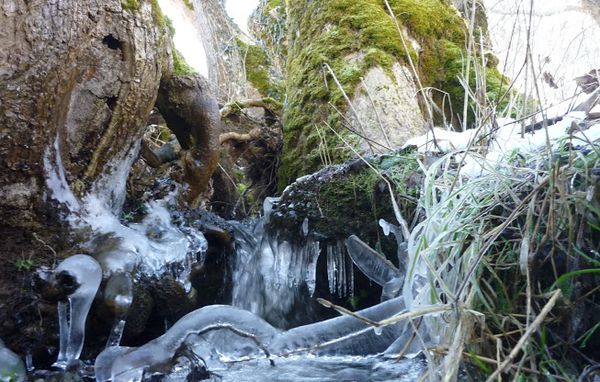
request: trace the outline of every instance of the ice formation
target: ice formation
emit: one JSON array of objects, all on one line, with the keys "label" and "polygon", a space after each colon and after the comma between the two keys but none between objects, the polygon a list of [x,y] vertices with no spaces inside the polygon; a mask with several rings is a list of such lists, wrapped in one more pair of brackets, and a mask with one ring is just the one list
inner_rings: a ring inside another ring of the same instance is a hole
[{"label": "ice formation", "polygon": [[121,340],[128,312],[133,300],[133,280],[130,274],[126,273],[119,273],[110,277],[104,290],[104,299],[106,304],[111,307],[115,315],[115,321],[111,330],[106,346],[111,347],[118,346]]},{"label": "ice formation", "polygon": [[74,255],[64,260],[55,270],[54,277],[58,286],[65,288],[74,288],[73,292],[68,295],[68,302],[61,301],[58,306],[60,337],[60,348],[58,358],[54,366],[65,369],[70,362],[79,358],[83,347],[85,335],[85,324],[89,310],[102,279],[102,271],[97,261],[86,255]]},{"label": "ice formation", "polygon": [[58,135],[52,146],[47,149],[44,158],[44,166],[49,196],[67,207],[69,213],[65,218],[74,229],[94,233],[83,247],[94,255],[101,265],[106,279],[116,273],[136,273],[148,276],[162,276],[167,269],[189,291],[191,286],[188,280],[192,263],[201,261],[208,245],[202,233],[192,228],[174,225],[168,208],[175,203],[176,192],[172,192],[163,199],[149,202],[145,206],[147,213],[141,223],[124,224],[119,218],[125,194],[125,183],[132,163],[136,156],[139,144],[119,155],[107,165],[108,170],[91,187],[92,191],[81,200],[74,195],[66,179],[65,171],[60,154],[59,139]]},{"label": "ice formation", "polygon": [[[114,360],[111,373],[113,382],[135,380],[140,380],[144,375],[162,370],[169,367],[178,353],[187,349],[199,354],[207,354],[214,349],[226,362],[250,356],[265,358],[295,354],[307,354],[364,355],[375,354],[385,351],[404,330],[404,322],[383,327],[378,330],[366,323],[353,317],[344,316],[292,329],[282,332],[250,312],[235,307],[215,305],[202,308],[188,314],[181,319],[164,335],[134,350],[124,351],[109,348],[98,358],[102,360],[102,375],[106,376],[106,361]],[[405,309],[401,298],[395,298],[359,312],[360,315],[375,321],[380,321],[400,313]],[[228,336],[204,337],[211,332],[224,330],[234,334]],[[120,352],[117,357],[114,352]]]},{"label": "ice formation", "polygon": [[236,254],[233,279],[234,279],[232,305],[246,309],[282,327],[287,325],[286,316],[304,287],[310,295],[314,293],[316,281],[316,268],[320,250],[320,243],[308,237],[303,245],[292,244],[287,241],[279,239],[277,234],[265,231],[265,225],[269,217],[269,200],[264,208],[265,216],[251,225],[234,222]]},{"label": "ice formation", "polygon": [[6,347],[0,339],[0,381],[7,381],[20,382],[25,381],[26,373],[25,365],[24,364],[20,357]]}]

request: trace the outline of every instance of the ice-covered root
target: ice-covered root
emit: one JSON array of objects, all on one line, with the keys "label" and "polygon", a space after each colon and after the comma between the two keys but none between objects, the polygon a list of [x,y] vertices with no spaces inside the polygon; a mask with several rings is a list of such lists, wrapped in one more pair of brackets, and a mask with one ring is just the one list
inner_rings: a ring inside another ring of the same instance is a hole
[{"label": "ice-covered root", "polygon": [[6,347],[0,339],[0,381],[6,381],[21,382],[25,380],[26,374],[26,370],[23,361],[14,353]]},{"label": "ice-covered root", "polygon": [[111,309],[116,317],[108,339],[106,347],[114,347],[119,345],[121,340],[128,312],[133,300],[133,281],[131,275],[127,273],[117,273],[110,277],[104,290],[104,301]]},{"label": "ice-covered root", "polygon": [[59,289],[65,291],[68,302],[62,301],[58,303],[58,308],[60,335],[60,348],[58,358],[53,366],[64,369],[73,361],[78,359],[83,348],[85,333],[85,324],[89,310],[102,279],[102,271],[98,262],[88,255],[74,255],[64,260],[54,271],[54,281]]},{"label": "ice-covered root", "polygon": [[[176,353],[186,346],[186,340],[193,335],[199,335],[218,330],[229,330],[244,338],[251,338],[260,347],[269,342],[280,332],[263,320],[248,311],[229,306],[215,305],[199,309],[188,314],[179,320],[168,332],[154,340],[116,359],[112,366],[111,375],[112,382],[122,382],[141,379],[145,373],[158,371],[170,368]],[[211,347],[218,347],[220,344],[210,343]],[[265,349],[266,357],[269,354]],[[230,346],[232,344],[221,344]]]},{"label": "ice-covered root", "polygon": [[356,235],[352,235],[345,242],[348,253],[356,266],[371,280],[383,287],[381,297],[382,301],[388,300],[398,296],[400,293],[404,278],[404,274],[388,260],[359,239]]}]

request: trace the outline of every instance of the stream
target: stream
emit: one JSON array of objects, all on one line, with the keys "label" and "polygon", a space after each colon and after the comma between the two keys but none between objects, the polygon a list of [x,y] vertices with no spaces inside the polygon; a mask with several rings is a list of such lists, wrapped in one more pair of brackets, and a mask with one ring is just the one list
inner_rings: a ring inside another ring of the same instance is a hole
[{"label": "stream", "polygon": [[[267,225],[275,198],[266,198],[262,217],[252,221],[228,222],[233,232],[234,246],[231,304],[206,306],[188,313],[176,322],[165,323],[165,333],[138,348],[122,347],[120,343],[134,296],[134,287],[148,277],[172,277],[186,293],[191,292],[190,276],[193,265],[202,265],[206,259],[208,243],[201,231],[179,218],[175,189],[166,196],[146,203],[144,218],[136,223],[120,219],[124,190],[113,185],[123,185],[130,163],[127,159],[116,165],[112,172],[98,182],[89,195],[81,200],[72,192],[65,178],[57,140],[47,151],[45,163],[49,196],[66,207],[64,218],[75,231],[88,235],[82,246],[90,255],[75,255],[63,260],[56,269],[39,271],[41,278],[61,291],[68,298],[58,303],[60,333],[59,356],[53,367],[64,370],[81,370],[81,375],[100,381],[192,380],[239,381],[413,381],[425,371],[426,364],[415,345],[401,351],[412,357],[400,359],[396,356],[412,334],[403,321],[377,327],[362,320],[346,315],[298,326],[298,317],[316,317],[310,312],[317,286],[317,263],[322,254],[327,268],[327,288],[332,295],[349,298],[354,292],[354,274],[360,270],[375,283],[383,287],[381,303],[357,312],[372,323],[387,319],[406,311],[400,291],[404,274],[355,236],[332,244],[322,245],[312,234],[307,220],[297,229],[298,238],[287,238]],[[99,303],[97,295],[103,296],[104,302],[115,310],[115,319],[104,351],[97,355],[93,370],[87,360],[79,361],[85,341],[86,319],[92,303]],[[401,245],[399,230],[388,223],[380,222],[385,234],[394,232]],[[23,372],[23,365],[19,364],[18,374]]]}]

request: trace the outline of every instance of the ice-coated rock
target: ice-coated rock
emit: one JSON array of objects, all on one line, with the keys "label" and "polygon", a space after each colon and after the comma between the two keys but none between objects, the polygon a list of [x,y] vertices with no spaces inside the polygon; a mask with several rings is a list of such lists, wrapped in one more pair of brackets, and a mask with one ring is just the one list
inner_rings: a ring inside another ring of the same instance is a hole
[{"label": "ice-coated rock", "polygon": [[4,381],[21,382],[25,380],[26,375],[26,371],[25,366],[22,360],[13,352],[6,347],[0,339],[0,381]]},{"label": "ice-coated rock", "polygon": [[[113,382],[123,382],[137,379],[143,377],[144,373],[158,370],[169,365],[177,352],[188,346],[185,342],[189,336],[202,334],[221,329],[230,330],[242,337],[255,339],[258,346],[269,343],[273,337],[277,335],[279,331],[252,313],[238,308],[227,306],[215,305],[199,309],[186,315],[173,325],[167,333],[130,352],[115,360],[113,364],[111,373]],[[220,344],[209,344],[214,347]]]},{"label": "ice-coated rock", "polygon": [[85,324],[89,310],[102,279],[102,271],[98,262],[88,255],[74,255],[64,260],[56,269],[54,273],[55,282],[64,290],[72,291],[68,294],[68,304],[63,301],[59,302],[58,308],[60,337],[60,348],[58,358],[54,366],[65,369],[71,361],[78,359],[83,348],[85,333]]}]

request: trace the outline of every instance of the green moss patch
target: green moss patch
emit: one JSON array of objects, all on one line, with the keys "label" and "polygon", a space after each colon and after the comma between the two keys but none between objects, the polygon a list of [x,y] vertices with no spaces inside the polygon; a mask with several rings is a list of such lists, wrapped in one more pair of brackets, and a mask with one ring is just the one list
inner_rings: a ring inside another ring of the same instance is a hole
[{"label": "green moss patch", "polygon": [[[464,91],[458,79],[463,70],[466,54],[466,24],[456,9],[445,0],[389,0],[400,26],[422,47],[418,53],[409,46],[407,52],[402,43],[393,19],[389,15],[383,2],[379,0],[332,0],[315,2],[301,1],[287,3],[288,52],[286,70],[286,92],[288,101],[284,113],[284,146],[279,175],[280,189],[301,175],[317,170],[322,164],[320,158],[318,140],[314,139],[315,125],[320,125],[330,147],[336,147],[332,158],[336,163],[345,159],[353,154],[323,123],[328,122],[343,137],[349,137],[348,131],[342,127],[342,117],[328,105],[330,103],[343,112],[347,110],[346,102],[330,74],[323,67],[324,63],[330,66],[348,95],[352,96],[361,79],[371,67],[379,66],[388,72],[396,61],[406,63],[409,54],[416,64],[423,86],[439,88],[449,93],[454,110],[461,110],[464,102]],[[505,79],[494,67],[485,69],[488,81],[488,94],[496,93]]]},{"label": "green moss patch", "polygon": [[180,76],[197,74],[196,70],[187,64],[185,60],[177,50],[173,48],[172,52],[173,58],[173,63],[174,73],[176,76]]},{"label": "green moss patch", "polygon": [[270,69],[271,64],[268,55],[262,47],[257,45],[247,44],[238,38],[236,42],[241,51],[241,55],[244,59],[245,71],[247,80],[263,95],[279,100],[283,100],[283,90],[280,84],[271,76]]}]

